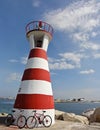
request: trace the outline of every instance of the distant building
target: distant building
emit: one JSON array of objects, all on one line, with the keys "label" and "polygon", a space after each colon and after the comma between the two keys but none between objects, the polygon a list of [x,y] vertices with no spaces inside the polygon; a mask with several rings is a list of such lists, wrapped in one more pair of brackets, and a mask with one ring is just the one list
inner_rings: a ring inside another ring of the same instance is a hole
[{"label": "distant building", "polygon": [[77,99],[77,101],[84,101],[86,99],[82,98],[78,98],[80,99]]},{"label": "distant building", "polygon": [[78,99],[74,98],[71,100],[76,102],[77,100]]}]

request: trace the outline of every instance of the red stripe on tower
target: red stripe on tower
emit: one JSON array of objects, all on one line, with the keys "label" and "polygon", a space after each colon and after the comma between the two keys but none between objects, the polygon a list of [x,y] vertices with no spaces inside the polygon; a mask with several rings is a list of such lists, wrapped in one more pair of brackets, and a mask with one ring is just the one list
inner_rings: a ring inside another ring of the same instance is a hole
[{"label": "red stripe on tower", "polygon": [[[53,98],[53,96],[49,95],[35,94],[18,94],[17,97],[16,103],[14,107],[16,108],[27,109],[53,109],[54,107],[54,103],[52,102]],[[48,103],[49,101],[49,105]]]},{"label": "red stripe on tower", "polygon": [[34,68],[36,69],[28,69],[24,71],[24,74],[22,78],[22,82],[24,80],[44,80],[50,82],[50,73],[48,71],[41,69]]},{"label": "red stripe on tower", "polygon": [[30,58],[37,57],[43,58],[47,60],[47,55],[45,51],[45,50],[40,49],[38,48],[34,48],[36,49],[32,49],[30,52],[28,59]]}]

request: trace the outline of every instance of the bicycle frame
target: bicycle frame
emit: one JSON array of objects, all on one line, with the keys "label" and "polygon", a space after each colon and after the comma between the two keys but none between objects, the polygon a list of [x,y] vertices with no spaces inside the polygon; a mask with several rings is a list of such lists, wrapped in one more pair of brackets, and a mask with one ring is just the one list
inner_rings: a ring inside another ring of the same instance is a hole
[{"label": "bicycle frame", "polygon": [[43,114],[37,113],[35,111],[34,115],[36,118],[37,120],[38,118],[39,124],[43,123],[44,115],[44,113],[41,113]]},{"label": "bicycle frame", "polygon": [[[27,123],[26,123],[28,128],[31,128],[38,127],[39,123],[40,124],[39,128],[40,127],[42,123],[43,125],[43,126],[47,127],[51,126],[52,120],[52,119],[49,115],[45,115],[43,114],[47,111],[42,111],[42,113],[37,113],[35,109],[35,111],[32,111],[33,115],[29,116],[27,119]],[[33,113],[33,112],[34,112],[35,113]]]},{"label": "bicycle frame", "polygon": [[43,120],[45,116],[44,114],[44,110],[43,113],[36,113],[36,112],[35,110],[34,116],[37,120],[38,118],[39,124],[43,123]]}]

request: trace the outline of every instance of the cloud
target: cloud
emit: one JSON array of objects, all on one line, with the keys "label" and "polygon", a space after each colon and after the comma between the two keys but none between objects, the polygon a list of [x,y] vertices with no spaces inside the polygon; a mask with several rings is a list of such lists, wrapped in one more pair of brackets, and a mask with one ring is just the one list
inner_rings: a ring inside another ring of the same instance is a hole
[{"label": "cloud", "polygon": [[62,58],[57,59],[51,58],[49,56],[48,60],[49,62],[49,66],[51,70],[57,70],[70,69],[74,69],[75,67],[75,66],[69,63],[64,59],[63,58],[61,59]]},{"label": "cloud", "polygon": [[100,57],[100,53],[97,53],[92,56],[96,59],[99,59]]},{"label": "cloud", "polygon": [[13,63],[17,63],[17,62],[22,64],[26,64],[27,62],[28,57],[27,56],[25,57],[21,57],[20,60],[12,59],[9,60],[9,62]]},{"label": "cloud", "polygon": [[67,34],[71,39],[73,41],[78,44],[78,48],[80,47],[81,50],[85,51],[89,50],[88,49],[92,51],[96,51],[100,49],[100,45],[91,41],[90,39],[96,38],[100,33],[98,30],[99,30],[100,26],[100,1],[96,0],[87,0],[89,1],[83,0],[79,0],[75,1],[66,6],[64,7],[66,8],[59,8],[55,10],[51,10],[51,11],[45,13],[44,16],[44,20],[45,20],[51,24],[54,28],[56,30],[62,32],[67,33]]},{"label": "cloud", "polygon": [[82,43],[80,46],[85,49],[89,49],[95,51],[100,50],[100,45],[92,42],[84,42],[86,43]]},{"label": "cloud", "polygon": [[96,32],[92,32],[91,35],[93,37],[95,37],[100,33]]},{"label": "cloud", "polygon": [[50,69],[57,70],[70,69],[74,69],[75,67],[75,66],[66,62],[59,62],[57,63],[58,62],[51,64],[52,63],[49,64],[50,68]]},{"label": "cloud", "polygon": [[21,79],[21,74],[14,72],[16,73],[13,73],[9,74],[6,80],[7,82],[20,81]]},{"label": "cloud", "polygon": [[74,2],[62,9],[60,7],[59,9],[50,11],[45,13],[44,15],[44,19],[50,23],[51,24],[52,24],[55,29],[61,31],[75,32],[76,30],[80,31],[84,32],[82,31],[88,32],[86,31],[91,31],[95,28],[99,26],[100,26],[100,19],[99,21],[100,15],[99,13],[100,9],[100,2],[95,0],[87,0],[89,1],[83,0],[79,0]]},{"label": "cloud", "polygon": [[71,52],[67,53],[61,53],[59,54],[60,58],[59,59],[49,58],[48,57],[49,63],[49,65],[50,69],[57,70],[71,69],[80,68],[81,66],[81,59],[85,58],[87,57],[83,54],[82,54]]},{"label": "cloud", "polygon": [[9,62],[14,63],[18,62],[18,60],[14,59],[10,59]]},{"label": "cloud", "polygon": [[89,40],[89,34],[88,33],[80,32],[76,33],[78,32],[74,33],[70,36],[72,37],[74,41],[84,42],[88,40]]},{"label": "cloud", "polygon": [[68,53],[61,53],[59,54],[60,56],[68,61],[75,63],[76,65],[80,65],[80,61],[83,56],[83,55],[75,53],[70,53],[72,52]]},{"label": "cloud", "polygon": [[40,1],[38,0],[33,0],[32,2],[32,6],[35,7],[39,7],[40,5]]},{"label": "cloud", "polygon": [[21,62],[22,64],[26,64],[27,62],[28,57],[21,57],[20,63]]},{"label": "cloud", "polygon": [[93,69],[89,69],[89,70],[80,71],[80,74],[91,74],[95,72]]}]

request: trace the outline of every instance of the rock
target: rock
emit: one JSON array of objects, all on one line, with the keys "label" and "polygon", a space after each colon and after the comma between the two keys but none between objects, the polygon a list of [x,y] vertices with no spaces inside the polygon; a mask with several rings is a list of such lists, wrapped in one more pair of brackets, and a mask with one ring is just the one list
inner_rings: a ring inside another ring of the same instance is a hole
[{"label": "rock", "polygon": [[100,122],[100,107],[98,108],[96,108],[94,112],[90,117],[90,122]]},{"label": "rock", "polygon": [[63,111],[55,110],[55,115],[58,116],[66,112]]},{"label": "rock", "polygon": [[76,115],[73,113],[68,113],[60,111],[57,111],[55,112],[56,114],[55,118],[58,120],[69,121],[75,122],[79,122],[85,124],[89,124],[89,122],[87,118],[87,117],[82,116],[78,115]]},{"label": "rock", "polygon": [[94,113],[95,109],[94,107],[93,109],[89,109],[82,113],[82,115],[86,117],[90,120],[90,116]]}]

